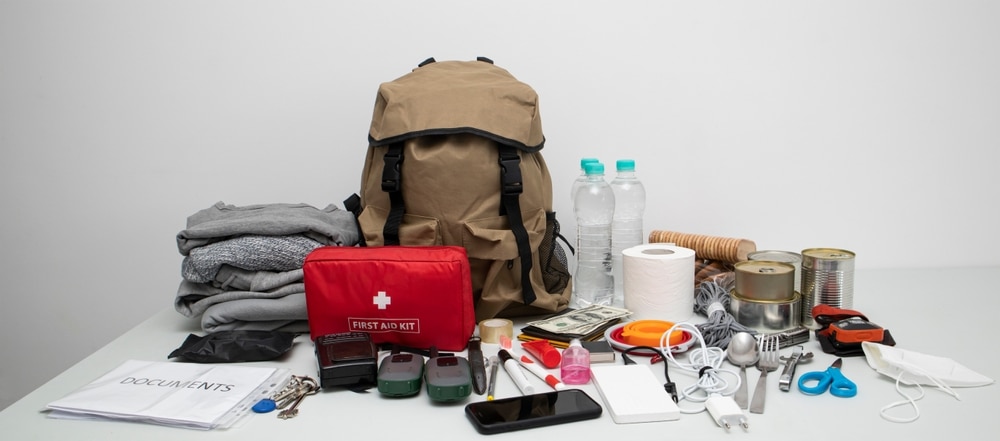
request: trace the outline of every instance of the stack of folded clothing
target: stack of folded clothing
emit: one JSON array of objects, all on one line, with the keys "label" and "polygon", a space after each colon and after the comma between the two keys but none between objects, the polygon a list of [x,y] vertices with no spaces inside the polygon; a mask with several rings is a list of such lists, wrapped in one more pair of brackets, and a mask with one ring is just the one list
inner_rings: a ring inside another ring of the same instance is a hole
[{"label": "stack of folded clothing", "polygon": [[359,242],[359,234],[353,214],[331,205],[321,210],[305,204],[265,204],[238,207],[220,202],[187,218],[187,228],[177,234],[177,244],[182,257],[182,279],[175,300],[175,309],[186,317],[201,317],[201,328],[206,332],[234,330],[279,330],[295,332],[308,332],[308,326],[302,266],[307,254],[320,246],[353,246]]}]

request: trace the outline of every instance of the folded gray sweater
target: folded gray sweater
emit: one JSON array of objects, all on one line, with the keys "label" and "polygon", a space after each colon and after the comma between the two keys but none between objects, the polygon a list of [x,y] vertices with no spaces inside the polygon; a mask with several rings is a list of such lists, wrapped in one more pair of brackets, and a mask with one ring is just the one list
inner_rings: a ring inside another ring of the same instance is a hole
[{"label": "folded gray sweater", "polygon": [[307,317],[305,316],[306,302],[304,293],[296,293],[273,299],[239,299],[216,304],[209,307],[201,317],[201,328],[208,333],[232,330],[276,330],[299,333],[309,332]]},{"label": "folded gray sweater", "polygon": [[322,210],[303,204],[272,204],[237,207],[220,202],[189,217],[186,229],[176,236],[179,251],[185,257],[182,263],[182,280],[175,298],[175,310],[187,317],[201,317],[202,329],[207,332],[230,330],[286,330],[294,332],[308,332],[304,287],[302,280],[302,265],[307,254],[317,247],[328,245],[352,246],[357,244],[359,235],[353,215],[332,205]]},{"label": "folded gray sweater", "polygon": [[338,208],[332,204],[321,210],[306,204],[291,204],[281,203],[241,206],[227,205],[221,201],[188,217],[186,228],[176,235],[178,249],[181,255],[187,256],[191,250],[201,246],[243,235],[283,236],[298,235],[307,237],[325,245],[356,245],[360,238],[353,214]]},{"label": "folded gray sweater", "polygon": [[[183,281],[178,288],[174,304],[177,311],[187,317],[196,317],[202,315],[211,307],[224,303],[250,299],[263,300],[272,300],[295,294],[304,294],[304,282],[292,283],[269,290],[254,291],[244,290],[228,290],[215,287],[208,284]],[[303,304],[303,310],[296,318],[306,319],[306,312]]]},{"label": "folded gray sweater", "polygon": [[251,271],[288,271],[302,268],[306,256],[314,249],[324,245],[304,236],[273,236],[245,235],[205,245],[191,250],[182,262],[182,277],[188,281],[202,283],[216,282],[219,271],[225,266]]},{"label": "folded gray sweater", "polygon": [[292,332],[308,332],[307,313],[303,283],[291,283],[268,290],[255,291],[222,289],[208,284],[184,281],[180,284],[175,301],[175,309],[185,317],[194,318],[200,317],[202,329],[207,333],[225,330],[284,330]]}]

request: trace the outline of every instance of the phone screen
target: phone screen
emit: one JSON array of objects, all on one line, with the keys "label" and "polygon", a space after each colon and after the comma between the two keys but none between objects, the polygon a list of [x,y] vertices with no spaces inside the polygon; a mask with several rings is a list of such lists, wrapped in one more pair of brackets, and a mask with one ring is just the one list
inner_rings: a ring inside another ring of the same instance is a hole
[{"label": "phone screen", "polygon": [[602,408],[596,401],[583,391],[575,389],[564,390],[471,403],[465,406],[466,414],[480,433],[488,434],[506,432],[596,418],[602,414]]}]

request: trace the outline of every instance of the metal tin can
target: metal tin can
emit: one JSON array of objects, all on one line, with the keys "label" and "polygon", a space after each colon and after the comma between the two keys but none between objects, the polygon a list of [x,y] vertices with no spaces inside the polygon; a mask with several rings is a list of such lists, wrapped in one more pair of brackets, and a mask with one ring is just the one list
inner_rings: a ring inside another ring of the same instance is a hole
[{"label": "metal tin can", "polygon": [[791,299],[776,301],[754,300],[746,298],[740,295],[734,289],[730,291],[730,312],[738,323],[765,334],[788,331],[799,327],[802,307],[801,296],[797,292]]},{"label": "metal tin can", "polygon": [[825,304],[840,308],[849,309],[853,308],[854,271],[855,253],[843,249],[825,248],[810,248],[802,251],[802,277],[801,281],[802,309],[802,324],[811,328],[817,327],[812,317],[812,308],[819,304]]},{"label": "metal tin can", "polygon": [[753,300],[771,300],[780,301],[792,299],[795,294],[794,280],[795,268],[791,264],[773,261],[745,261],[734,264],[735,274],[735,290],[742,297]]},{"label": "metal tin can", "polygon": [[761,250],[748,254],[748,259],[758,261],[771,261],[788,263],[794,266],[795,270],[793,285],[794,289],[801,293],[801,264],[802,258],[801,254],[789,251],[771,250]]}]

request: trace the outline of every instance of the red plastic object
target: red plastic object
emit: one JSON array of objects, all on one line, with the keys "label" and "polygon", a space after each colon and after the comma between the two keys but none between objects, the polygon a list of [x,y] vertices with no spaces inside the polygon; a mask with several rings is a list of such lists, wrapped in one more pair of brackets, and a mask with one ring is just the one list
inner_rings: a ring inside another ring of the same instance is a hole
[{"label": "red plastic object", "polygon": [[537,340],[535,341],[525,342],[521,344],[522,348],[541,362],[546,367],[552,369],[560,366],[561,359],[562,357],[559,351],[546,340]]}]

